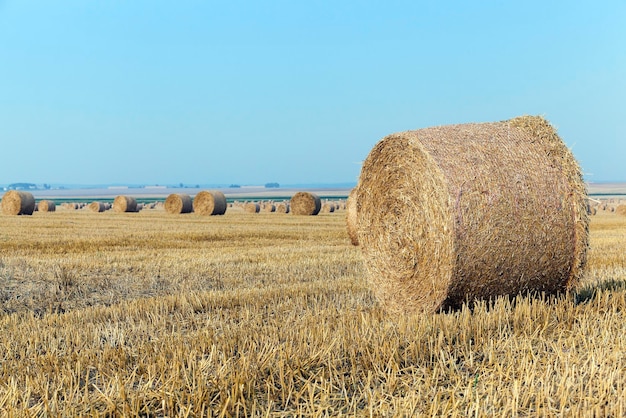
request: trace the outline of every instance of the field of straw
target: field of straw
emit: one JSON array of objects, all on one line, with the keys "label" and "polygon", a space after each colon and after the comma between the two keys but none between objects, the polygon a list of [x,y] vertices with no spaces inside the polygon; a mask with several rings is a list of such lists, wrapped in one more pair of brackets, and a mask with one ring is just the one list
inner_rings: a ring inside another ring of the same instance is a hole
[{"label": "field of straw", "polygon": [[592,217],[588,268],[577,290],[557,297],[527,296],[483,302],[446,313],[390,315],[379,306],[366,281],[360,248],[352,245],[346,229],[345,209],[312,217],[228,210],[224,216],[211,217],[189,214],[172,216],[163,210],[143,210],[139,214],[60,209],[54,212],[22,216],[0,215],[0,409],[5,416],[478,416],[626,416],[626,218],[604,211]]}]

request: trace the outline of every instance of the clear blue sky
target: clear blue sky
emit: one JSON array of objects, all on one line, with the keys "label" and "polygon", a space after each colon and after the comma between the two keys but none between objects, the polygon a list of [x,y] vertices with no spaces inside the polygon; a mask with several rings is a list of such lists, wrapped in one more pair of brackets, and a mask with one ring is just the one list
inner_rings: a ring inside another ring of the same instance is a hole
[{"label": "clear blue sky", "polygon": [[121,183],[141,184],[320,183],[356,182],[362,161],[377,141],[389,133],[451,123],[498,121],[525,114],[543,115],[556,127],[592,181],[626,181],[626,1],[291,1],[0,0],[0,185],[14,182],[88,184]]}]

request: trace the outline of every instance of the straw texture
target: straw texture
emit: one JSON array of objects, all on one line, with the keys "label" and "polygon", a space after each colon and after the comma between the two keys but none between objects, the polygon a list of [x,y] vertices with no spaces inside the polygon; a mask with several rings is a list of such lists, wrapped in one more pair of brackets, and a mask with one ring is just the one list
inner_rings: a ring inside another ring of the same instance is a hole
[{"label": "straw texture", "polygon": [[316,215],[320,212],[321,208],[321,199],[315,194],[308,192],[298,192],[293,195],[290,201],[290,212],[295,215]]},{"label": "straw texture", "polygon": [[6,215],[32,215],[35,208],[35,199],[31,193],[22,191],[10,190],[3,195],[2,202],[2,213]]},{"label": "straw texture", "polygon": [[195,197],[193,201],[193,211],[201,215],[224,215],[227,209],[227,203],[225,195],[220,191],[200,191]]},{"label": "straw texture", "polygon": [[541,117],[525,116],[502,122],[443,126],[393,134],[380,141],[371,151],[363,165],[357,195],[358,241],[363,253],[370,283],[379,300],[392,312],[433,311],[460,306],[463,302],[531,291],[554,293],[569,289],[579,281],[585,264],[588,238],[587,194],[579,166],[552,126]]}]

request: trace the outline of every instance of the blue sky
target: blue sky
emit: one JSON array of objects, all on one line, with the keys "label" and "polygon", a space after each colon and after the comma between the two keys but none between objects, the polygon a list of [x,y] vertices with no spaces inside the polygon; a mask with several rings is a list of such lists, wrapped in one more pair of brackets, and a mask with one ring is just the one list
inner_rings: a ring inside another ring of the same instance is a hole
[{"label": "blue sky", "polygon": [[19,182],[66,184],[177,184],[340,183],[357,181],[362,161],[376,142],[389,133],[443,124],[498,121],[525,114],[544,115],[556,128],[581,164],[590,181],[626,181],[626,3],[622,1],[362,1],[248,1],[72,0],[62,1],[0,0],[0,184]]}]

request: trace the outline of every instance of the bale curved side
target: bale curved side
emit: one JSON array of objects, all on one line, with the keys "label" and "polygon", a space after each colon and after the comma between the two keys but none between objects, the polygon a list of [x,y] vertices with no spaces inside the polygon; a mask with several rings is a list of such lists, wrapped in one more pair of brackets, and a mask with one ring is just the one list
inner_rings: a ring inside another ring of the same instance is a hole
[{"label": "bale curved side", "polygon": [[201,191],[194,197],[193,204],[193,211],[201,215],[224,215],[227,209],[227,203],[225,195],[220,191]]},{"label": "bale curved side", "polygon": [[164,206],[166,212],[172,214],[182,214],[191,213],[193,209],[192,201],[191,197],[187,194],[171,194],[167,196],[165,201]]},{"label": "bale curved side", "polygon": [[113,208],[114,212],[118,213],[131,212],[137,212],[137,202],[135,198],[130,196],[122,195],[118,195],[114,200],[113,204]]},{"label": "bale curved side", "polygon": [[34,197],[30,192],[11,190],[4,194],[2,201],[2,212],[6,215],[32,215],[35,209],[35,201]]},{"label": "bale curved side", "polygon": [[555,293],[568,289],[578,282],[585,264],[588,239],[587,195],[580,169],[573,156],[547,121],[540,117],[525,116],[502,122],[443,126],[392,134],[380,141],[372,150],[363,164],[357,195],[358,241],[363,252],[370,283],[381,302],[394,311],[431,311],[460,306],[463,302],[528,291]]},{"label": "bale curved side", "polygon": [[290,212],[295,215],[316,215],[320,212],[321,208],[321,199],[316,194],[308,192],[298,192],[293,195],[290,201]]}]

